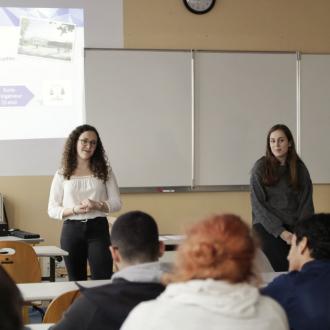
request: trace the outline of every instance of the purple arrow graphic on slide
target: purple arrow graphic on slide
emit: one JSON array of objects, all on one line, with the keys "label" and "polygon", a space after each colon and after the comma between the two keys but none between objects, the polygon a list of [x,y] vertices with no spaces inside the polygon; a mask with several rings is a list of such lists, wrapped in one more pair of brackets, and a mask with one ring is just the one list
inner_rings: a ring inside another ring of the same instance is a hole
[{"label": "purple arrow graphic on slide", "polygon": [[34,96],[31,92],[27,87],[22,85],[17,85],[19,86],[0,86],[0,107],[25,107]]}]

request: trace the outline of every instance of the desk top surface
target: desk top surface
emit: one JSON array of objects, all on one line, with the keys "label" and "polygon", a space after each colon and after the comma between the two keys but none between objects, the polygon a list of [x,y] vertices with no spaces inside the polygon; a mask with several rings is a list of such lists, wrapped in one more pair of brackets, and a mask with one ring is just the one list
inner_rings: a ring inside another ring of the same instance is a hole
[{"label": "desk top surface", "polygon": [[21,238],[14,236],[0,236],[0,241],[22,241],[24,242],[33,244],[42,242],[45,240],[42,238],[37,238],[27,239]]},{"label": "desk top surface", "polygon": [[50,328],[53,324],[54,323],[40,323],[38,324],[30,324],[26,325],[27,329],[32,330],[46,330]]},{"label": "desk top surface", "polygon": [[159,240],[164,242],[164,244],[169,245],[177,245],[181,243],[185,237],[185,235],[159,235]]},{"label": "desk top surface", "polygon": [[[18,287],[23,297],[24,301],[28,302],[38,300],[51,300],[65,292],[78,289],[78,287],[75,282],[71,281],[64,281],[62,282],[51,282],[31,283],[17,284]],[[98,280],[82,281],[78,281],[78,283],[85,287],[94,287],[103,285],[111,283],[111,279],[107,280]]]},{"label": "desk top surface", "polygon": [[266,286],[268,284],[273,281],[273,279],[283,274],[285,274],[288,272],[263,272],[265,273],[260,273],[261,278],[262,282],[262,286]]},{"label": "desk top surface", "polygon": [[[38,300],[51,300],[63,293],[69,291],[74,290],[78,288],[75,282],[69,281],[65,281],[61,282],[53,282],[31,283],[17,284],[19,289],[22,294],[24,301],[28,302]],[[78,283],[85,287],[94,287],[103,285],[111,283],[111,279],[107,280],[101,280],[79,281]],[[286,272],[270,272],[268,273],[261,273],[261,277],[263,286],[267,285],[270,282],[276,277]]]},{"label": "desk top surface", "polygon": [[33,248],[38,256],[41,257],[64,256],[67,256],[69,253],[66,251],[56,246],[41,246],[37,245],[39,246],[34,246]]}]

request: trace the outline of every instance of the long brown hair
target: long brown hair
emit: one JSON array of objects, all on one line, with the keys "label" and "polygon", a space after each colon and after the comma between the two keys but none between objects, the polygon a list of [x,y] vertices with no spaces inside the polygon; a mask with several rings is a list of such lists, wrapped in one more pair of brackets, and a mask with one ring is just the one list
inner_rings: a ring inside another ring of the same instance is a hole
[{"label": "long brown hair", "polygon": [[290,145],[288,151],[286,160],[288,164],[289,168],[289,179],[290,183],[294,190],[299,190],[298,165],[301,160],[297,154],[294,139],[292,134],[290,130],[286,125],[282,124],[277,124],[272,127],[267,134],[266,149],[265,161],[265,165],[263,173],[262,178],[264,184],[270,186],[276,184],[280,179],[278,171],[279,170],[280,162],[273,154],[270,147],[270,134],[277,130],[281,130],[287,138]]},{"label": "long brown hair", "polygon": [[206,279],[225,280],[232,283],[248,282],[255,278],[253,267],[253,263],[256,250],[256,245],[249,228],[238,216],[231,214],[225,214],[221,215],[213,215],[194,225],[187,231],[187,237],[178,249],[175,265],[173,273],[166,275],[163,279],[165,283],[178,282],[183,282],[195,279]]},{"label": "long brown hair", "polygon": [[94,176],[106,182],[111,174],[111,168],[109,164],[108,159],[106,155],[99,135],[96,129],[92,126],[86,124],[77,127],[72,131],[67,139],[64,147],[64,151],[62,157],[62,166],[63,176],[69,180],[75,170],[77,166],[77,142],[81,134],[87,131],[91,131],[95,133],[97,137],[97,142],[95,150],[90,160],[90,168]]}]

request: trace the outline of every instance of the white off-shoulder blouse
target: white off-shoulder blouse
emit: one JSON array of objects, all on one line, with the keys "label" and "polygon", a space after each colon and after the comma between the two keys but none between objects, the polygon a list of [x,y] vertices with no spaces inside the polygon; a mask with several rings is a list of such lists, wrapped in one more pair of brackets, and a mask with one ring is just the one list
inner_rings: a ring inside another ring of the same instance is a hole
[{"label": "white off-shoulder blouse", "polygon": [[77,220],[90,219],[101,216],[106,216],[107,213],[98,210],[94,210],[88,213],[84,214],[71,215],[68,217],[63,218],[63,211],[67,208],[72,208],[76,205],[79,205],[82,200],[89,199],[100,202],[104,202],[108,205],[109,213],[120,210],[121,206],[121,202],[120,195],[116,179],[114,174],[112,171],[109,179],[106,183],[94,176],[71,176],[70,180],[66,180],[59,169],[55,174],[51,186],[48,207],[48,215],[52,218],[62,220],[69,218],[73,220]]}]

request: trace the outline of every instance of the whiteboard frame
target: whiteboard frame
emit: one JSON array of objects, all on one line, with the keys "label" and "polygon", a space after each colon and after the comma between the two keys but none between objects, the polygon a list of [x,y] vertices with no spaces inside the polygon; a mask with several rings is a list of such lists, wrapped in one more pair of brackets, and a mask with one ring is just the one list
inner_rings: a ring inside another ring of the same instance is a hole
[{"label": "whiteboard frame", "polygon": [[[195,161],[196,156],[195,153],[195,122],[196,124],[195,115],[196,108],[195,99],[196,101],[195,88],[196,84],[195,77],[195,57],[197,52],[205,52],[205,50],[189,50],[147,49],[124,49],[126,52],[131,50],[138,51],[190,51],[191,55],[191,65],[192,75],[191,90],[192,109],[191,110],[192,116],[191,120],[192,124],[192,149],[191,166],[192,172],[191,185],[183,186],[161,186],[139,187],[121,187],[120,190],[124,193],[128,193],[132,192],[135,193],[142,192],[140,193],[157,192],[190,192],[213,191],[249,191],[249,184],[217,185],[200,185],[196,184],[195,167],[196,166]],[[209,50],[206,52],[225,53],[229,53],[233,54],[240,53],[247,54],[251,53],[258,54],[296,54],[297,59],[296,64],[296,117],[296,127],[289,127],[296,132],[296,140],[298,152],[300,151],[301,139],[301,104],[300,106],[301,98],[301,74],[300,76],[301,59],[302,53],[298,52],[257,52],[259,51],[247,52]],[[123,49],[111,48],[86,48],[86,50],[93,50],[97,49],[108,50],[123,50]],[[320,184],[327,184],[324,182],[316,182]],[[323,55],[330,55],[330,54],[320,54]]]}]

